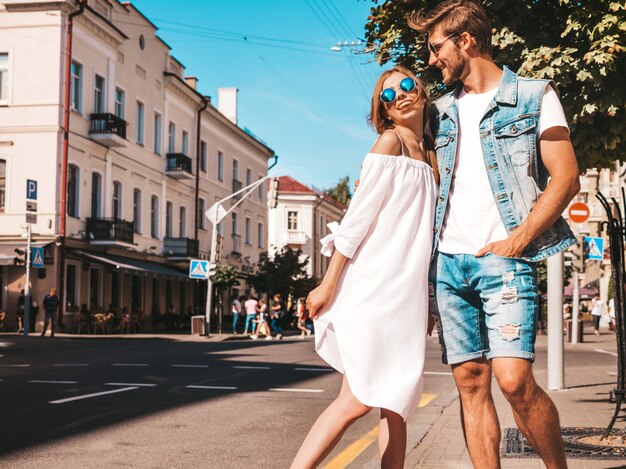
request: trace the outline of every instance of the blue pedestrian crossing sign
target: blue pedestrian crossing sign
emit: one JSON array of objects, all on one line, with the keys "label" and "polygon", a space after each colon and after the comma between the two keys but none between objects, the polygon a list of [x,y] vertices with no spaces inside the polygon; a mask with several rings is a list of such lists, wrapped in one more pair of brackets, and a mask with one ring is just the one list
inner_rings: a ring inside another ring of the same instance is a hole
[{"label": "blue pedestrian crossing sign", "polygon": [[584,237],[583,242],[583,254],[585,259],[594,260],[602,260],[604,256],[604,239],[600,237]]},{"label": "blue pedestrian crossing sign", "polygon": [[208,279],[209,277],[210,268],[209,261],[207,260],[192,259],[190,262],[189,271],[189,278],[196,279]]},{"label": "blue pedestrian crossing sign", "polygon": [[32,267],[37,268],[44,268],[44,251],[43,247],[35,247],[31,249],[31,263]]}]

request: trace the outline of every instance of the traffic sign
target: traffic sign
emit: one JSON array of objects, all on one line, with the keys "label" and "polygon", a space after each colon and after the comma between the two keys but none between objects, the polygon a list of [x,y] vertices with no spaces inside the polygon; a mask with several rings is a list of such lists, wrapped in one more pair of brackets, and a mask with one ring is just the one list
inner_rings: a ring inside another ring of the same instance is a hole
[{"label": "traffic sign", "polygon": [[570,219],[574,222],[579,223],[583,223],[588,220],[590,214],[590,210],[588,205],[584,203],[580,202],[576,202],[570,206],[568,212]]},{"label": "traffic sign", "polygon": [[218,202],[211,206],[205,213],[205,215],[208,219],[211,224],[219,224],[222,220],[227,214],[227,213],[223,206]]},{"label": "traffic sign", "polygon": [[33,180],[27,179],[26,188],[26,198],[32,200],[37,200],[37,181]]},{"label": "traffic sign", "polygon": [[602,260],[604,256],[604,242],[603,238],[599,237],[583,237],[583,253],[585,259],[594,260]]},{"label": "traffic sign", "polygon": [[43,247],[33,247],[31,250],[31,261],[32,267],[37,268],[44,268],[44,251]]},{"label": "traffic sign", "polygon": [[191,259],[189,269],[189,278],[196,279],[209,279],[210,264],[208,260]]}]

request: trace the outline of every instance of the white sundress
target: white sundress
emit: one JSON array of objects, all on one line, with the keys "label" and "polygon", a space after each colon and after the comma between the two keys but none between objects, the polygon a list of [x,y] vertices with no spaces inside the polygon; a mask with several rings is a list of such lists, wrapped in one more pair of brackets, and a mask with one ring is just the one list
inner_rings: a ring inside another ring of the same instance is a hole
[{"label": "white sundress", "polygon": [[426,163],[406,157],[368,153],[362,166],[359,186],[340,225],[333,223],[328,225],[332,233],[322,240],[322,254],[330,256],[334,248],[349,258],[338,281],[333,301],[315,320],[315,343],[318,354],[335,369],[345,374],[352,393],[362,403],[368,406],[388,409],[408,419],[417,408],[422,393],[428,314],[428,273],[432,244],[436,189],[432,168]]}]

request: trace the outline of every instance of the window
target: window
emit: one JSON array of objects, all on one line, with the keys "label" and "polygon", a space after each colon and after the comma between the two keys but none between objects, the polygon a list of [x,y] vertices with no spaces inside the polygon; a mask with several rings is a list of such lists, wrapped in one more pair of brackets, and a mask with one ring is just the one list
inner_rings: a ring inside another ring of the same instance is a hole
[{"label": "window", "polygon": [[200,144],[200,170],[205,173],[207,172],[207,144],[205,141],[201,141]]},{"label": "window", "polygon": [[232,235],[233,237],[237,236],[238,230],[238,220],[237,213],[233,212],[232,214],[231,223],[231,229]]},{"label": "window", "polygon": [[118,181],[113,182],[112,202],[113,218],[118,219],[122,219],[122,184]]},{"label": "window", "polygon": [[120,307],[120,273],[113,271],[111,274],[111,299],[110,304],[115,307]]},{"label": "window", "polygon": [[233,159],[232,176],[233,181],[237,181],[239,180],[238,161],[239,160]]},{"label": "window", "polygon": [[186,208],[182,206],[181,205],[179,212],[179,237],[184,238],[186,237]]},{"label": "window", "polygon": [[224,180],[224,155],[222,152],[218,151],[217,164],[217,178],[218,180],[223,182]]},{"label": "window", "polygon": [[182,133],[182,153],[185,155],[189,156],[189,135],[187,131],[183,130]]},{"label": "window", "polygon": [[125,119],[125,92],[119,88],[116,87],[115,94],[115,115],[121,119]]},{"label": "window", "polygon": [[252,185],[252,171],[249,169],[247,169],[246,172],[246,186],[249,186],[251,183]]},{"label": "window", "polygon": [[67,264],[66,277],[66,304],[68,308],[71,307],[78,306],[77,289],[77,266],[73,264]]},{"label": "window", "polygon": [[174,153],[175,151],[176,125],[172,122],[169,123],[168,132],[168,153]]},{"label": "window", "polygon": [[200,229],[206,229],[206,218],[204,214],[206,210],[205,209],[205,200],[201,198],[198,201],[198,225]]},{"label": "window", "polygon": [[100,273],[100,269],[95,268],[91,268],[89,274],[90,274],[89,289],[89,307],[97,307],[101,306],[100,295]]},{"label": "window", "polygon": [[99,75],[95,75],[94,90],[94,113],[101,113],[105,112],[105,79]]},{"label": "window", "polygon": [[154,117],[154,141],[153,143],[154,153],[161,155],[161,140],[162,124],[162,120],[161,115],[157,112],[155,112]]},{"label": "window", "polygon": [[246,216],[245,223],[245,242],[247,245],[251,245],[251,219],[247,217]]},{"label": "window", "polygon": [[133,215],[134,229],[135,233],[140,234],[141,232],[141,215],[142,197],[141,190],[135,188],[133,192]]},{"label": "window", "polygon": [[151,227],[150,225],[151,233],[151,238],[158,238],[158,214],[159,210],[158,203],[158,197],[153,195],[151,198]]},{"label": "window", "polygon": [[137,101],[137,110],[136,123],[137,127],[136,138],[136,142],[141,145],[145,144],[144,143],[144,105],[141,101]]},{"label": "window", "polygon": [[92,175],[91,200],[91,218],[100,218],[102,213],[101,208],[102,178],[101,175],[95,172]]},{"label": "window", "polygon": [[68,171],[67,188],[67,215],[74,217],[79,217],[79,176],[80,172],[78,167],[75,165],[69,165]]},{"label": "window", "polygon": [[6,160],[0,160],[0,213],[3,213],[5,210],[6,178]]},{"label": "window", "polygon": [[[265,188],[266,185],[267,184],[263,183],[258,186],[258,197],[260,202],[263,202],[264,198]],[[261,177],[263,176],[259,176],[259,179],[263,178]]]},{"label": "window", "polygon": [[287,214],[287,229],[291,231],[294,231],[298,229],[298,212],[296,211],[288,211]]},{"label": "window", "polygon": [[165,236],[169,238],[173,237],[172,236],[173,220],[173,206],[172,202],[168,201],[166,203],[166,229]]},{"label": "window", "polygon": [[6,103],[9,98],[9,58],[8,53],[0,53],[0,103]]},{"label": "window", "polygon": [[263,225],[262,223],[258,223],[257,236],[258,242],[258,246],[259,248],[263,248],[264,246],[264,232]]},{"label": "window", "polygon": [[70,98],[71,102],[71,109],[82,112],[82,65],[76,62],[72,61],[71,70],[71,94]]}]

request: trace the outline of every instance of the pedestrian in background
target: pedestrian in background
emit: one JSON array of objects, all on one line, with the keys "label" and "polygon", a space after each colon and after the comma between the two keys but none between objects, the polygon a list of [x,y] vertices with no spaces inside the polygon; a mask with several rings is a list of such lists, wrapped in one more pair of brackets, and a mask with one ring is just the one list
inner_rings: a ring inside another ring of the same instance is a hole
[{"label": "pedestrian in background", "polygon": [[23,333],[23,327],[25,304],[25,294],[24,290],[21,290],[18,297],[18,303],[16,317],[17,321],[18,333]]},{"label": "pedestrian in background", "polygon": [[261,334],[265,336],[265,340],[272,340],[271,332],[269,325],[269,316],[266,303],[264,299],[260,298],[258,301],[258,306],[256,309],[258,313],[257,327],[255,333],[251,337],[251,339],[256,340]]},{"label": "pedestrian in background", "polygon": [[250,326],[250,333],[254,335],[255,329],[254,324],[257,314],[257,307],[258,303],[256,299],[250,294],[247,300],[244,304],[244,308],[246,312],[246,317],[243,334],[248,334],[248,329]]},{"label": "pedestrian in background", "polygon": [[281,340],[283,336],[283,331],[281,323],[284,316],[284,307],[282,299],[280,294],[276,293],[273,298],[273,301],[271,307],[271,321],[270,326],[272,330],[276,333],[276,339]]},{"label": "pedestrian in background", "polygon": [[311,331],[306,327],[306,323],[307,317],[305,306],[305,298],[299,298],[297,302],[296,309],[296,313],[297,319],[296,326],[301,332],[299,339],[304,339],[305,336],[311,336]]},{"label": "pedestrian in background", "polygon": [[51,322],[51,337],[54,337],[55,331],[55,315],[59,305],[60,300],[56,294],[56,288],[51,288],[50,292],[45,296],[43,300],[43,304],[45,315],[44,326],[40,337],[44,337],[48,327],[48,323]]},{"label": "pedestrian in background", "polygon": [[240,300],[236,297],[235,297],[231,303],[231,314],[233,315],[232,328],[232,332],[233,334],[237,334],[237,326],[242,307]]},{"label": "pedestrian in background", "polygon": [[600,321],[602,317],[606,312],[606,306],[603,300],[602,301],[599,294],[595,294],[593,300],[592,299],[591,311],[594,321],[594,335],[599,336],[600,334],[599,329]]}]

